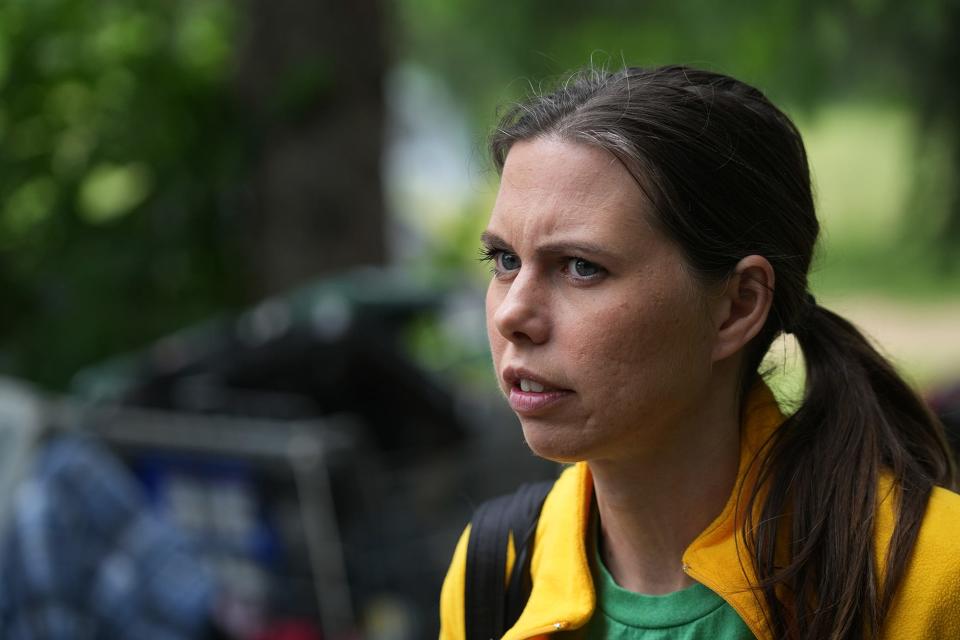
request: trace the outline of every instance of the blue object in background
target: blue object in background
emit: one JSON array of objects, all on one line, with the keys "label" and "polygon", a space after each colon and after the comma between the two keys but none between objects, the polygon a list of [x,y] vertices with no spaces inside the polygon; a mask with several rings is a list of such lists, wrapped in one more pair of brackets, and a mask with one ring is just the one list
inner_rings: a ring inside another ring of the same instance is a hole
[{"label": "blue object in background", "polygon": [[208,622],[216,587],[211,573],[199,562],[190,541],[178,530],[149,511],[141,487],[122,464],[91,438],[67,436],[51,441],[40,452],[31,475],[18,489],[0,554],[0,637],[12,640],[106,640],[135,638],[139,640],[184,640],[201,636]]},{"label": "blue object in background", "polygon": [[284,551],[275,528],[269,518],[258,490],[254,471],[239,460],[184,454],[152,452],[135,456],[131,463],[133,473],[144,487],[150,508],[175,523],[199,545],[203,554],[208,557],[227,556],[255,563],[267,571],[276,567]]}]

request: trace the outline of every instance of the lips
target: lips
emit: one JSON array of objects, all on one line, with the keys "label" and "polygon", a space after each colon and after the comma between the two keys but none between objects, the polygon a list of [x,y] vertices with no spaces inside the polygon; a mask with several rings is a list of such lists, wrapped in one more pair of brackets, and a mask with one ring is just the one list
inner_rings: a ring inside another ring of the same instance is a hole
[{"label": "lips", "polygon": [[560,385],[549,380],[525,368],[513,367],[506,367],[503,371],[502,378],[508,387],[515,387],[520,389],[522,385],[529,388],[524,389],[525,392],[570,391],[565,389]]},{"label": "lips", "polygon": [[503,370],[502,378],[508,387],[508,400],[511,407],[519,416],[530,416],[547,413],[559,403],[573,394],[572,390],[563,388],[551,381],[523,368],[508,367]]}]

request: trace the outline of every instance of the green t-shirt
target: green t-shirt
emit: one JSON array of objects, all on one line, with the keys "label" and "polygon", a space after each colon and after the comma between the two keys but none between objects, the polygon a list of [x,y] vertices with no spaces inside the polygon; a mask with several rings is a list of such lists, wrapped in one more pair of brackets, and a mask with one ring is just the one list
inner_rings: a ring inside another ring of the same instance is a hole
[{"label": "green t-shirt", "polygon": [[717,594],[701,584],[695,584],[680,591],[664,595],[643,595],[629,591],[618,586],[602,561],[596,543],[597,536],[593,535],[593,572],[597,595],[597,608],[588,624],[582,629],[569,633],[564,637],[591,640],[749,640],[755,638],[734,609]]}]

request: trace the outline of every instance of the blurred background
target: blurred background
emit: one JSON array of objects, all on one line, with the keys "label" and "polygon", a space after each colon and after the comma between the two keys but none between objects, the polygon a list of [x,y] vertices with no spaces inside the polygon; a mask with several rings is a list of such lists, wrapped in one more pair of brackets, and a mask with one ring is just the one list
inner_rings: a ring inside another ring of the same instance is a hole
[{"label": "blurred background", "polygon": [[[483,142],[501,106],[587,63],[612,67],[683,62],[725,72],[757,85],[796,120],[807,142],[824,234],[812,278],[818,301],[845,314],[872,336],[949,423],[957,423],[960,400],[960,114],[960,4],[947,0],[907,3],[878,0],[712,3],[697,1],[545,0],[494,4],[477,0],[4,0],[0,5],[0,384],[0,636],[30,638],[435,638],[439,586],[454,543],[477,501],[556,471],[531,456],[493,385],[481,313],[487,270],[477,263],[478,240],[497,188]],[[785,342],[771,351],[771,380],[786,403],[803,387],[798,352]]]}]

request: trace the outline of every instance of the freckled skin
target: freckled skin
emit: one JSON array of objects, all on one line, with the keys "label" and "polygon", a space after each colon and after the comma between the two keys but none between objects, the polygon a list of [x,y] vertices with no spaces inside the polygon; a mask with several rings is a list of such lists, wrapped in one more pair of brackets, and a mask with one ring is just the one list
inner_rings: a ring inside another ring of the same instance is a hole
[{"label": "freckled skin", "polygon": [[[605,150],[548,137],[516,143],[509,153],[487,231],[504,240],[521,265],[492,277],[486,300],[487,327],[495,367],[503,393],[510,393],[501,376],[505,366],[522,367],[573,393],[542,415],[521,417],[524,436],[534,453],[556,461],[623,460],[675,449],[679,440],[696,436],[697,406],[711,383],[713,331],[704,302],[707,292],[688,275],[680,250],[651,225],[647,201],[628,171]],[[549,243],[591,244],[604,248],[605,255],[544,253],[538,249]],[[585,281],[575,279],[568,268],[570,257],[579,257],[605,268],[601,278]]]}]

